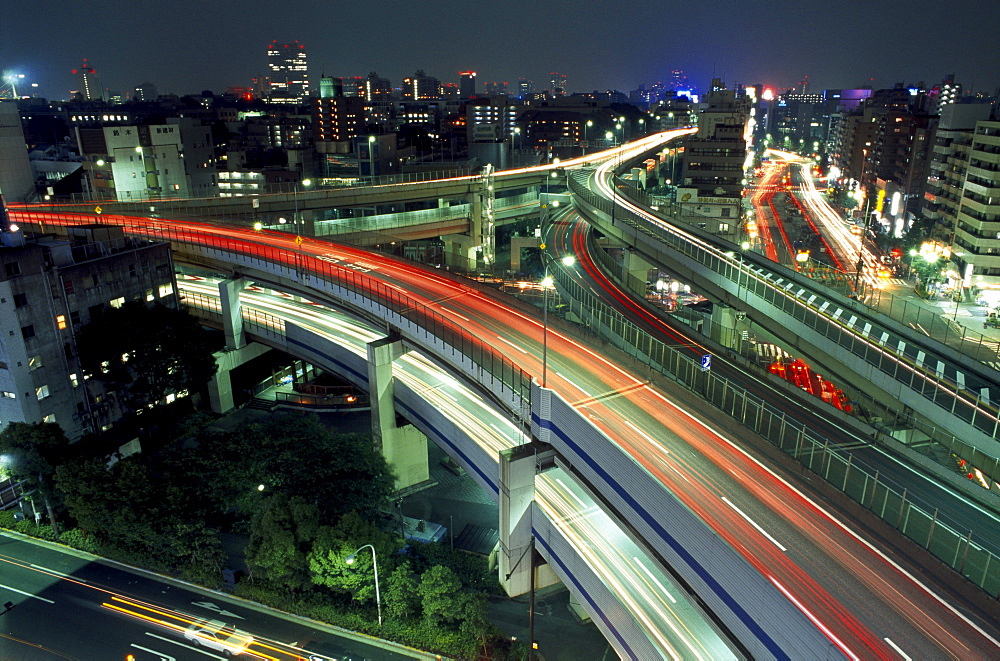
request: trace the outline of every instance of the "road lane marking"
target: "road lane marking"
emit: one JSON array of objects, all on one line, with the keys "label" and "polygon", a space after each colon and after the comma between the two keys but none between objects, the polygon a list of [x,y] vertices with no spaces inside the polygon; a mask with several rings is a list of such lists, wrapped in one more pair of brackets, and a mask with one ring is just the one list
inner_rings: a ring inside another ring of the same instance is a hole
[{"label": "road lane marking", "polygon": [[883,640],[888,644],[906,661],[912,661],[911,657],[904,653],[892,640],[887,637],[886,636]]},{"label": "road lane marking", "polygon": [[146,635],[168,643],[182,647],[220,661],[225,661],[225,657],[219,656],[194,646],[149,632],[145,632]]},{"label": "road lane marking", "polygon": [[625,419],[625,424],[627,425],[653,445],[659,448],[662,448],[665,453],[669,454],[669,450],[667,450],[661,446],[661,444],[656,441],[646,433],[642,431],[635,425],[629,421]]},{"label": "road lane marking", "polygon": [[58,576],[69,579],[81,583],[88,583],[84,580],[71,575],[64,573],[45,567],[34,564],[30,564],[29,566],[36,569]]},{"label": "road lane marking", "polygon": [[776,540],[759,525],[726,497],[723,495],[722,500],[763,535],[783,552],[788,550]]},{"label": "road lane marking", "polygon": [[35,595],[0,583],[0,588],[6,589],[22,595],[43,601],[52,604],[54,603],[54,601],[44,598]]},{"label": "road lane marking", "polygon": [[565,490],[582,508],[587,509],[591,508],[583,501],[559,478],[557,478],[556,482],[565,489]]},{"label": "road lane marking", "polygon": [[521,352],[527,354],[526,350],[508,340],[500,336],[497,336],[498,339]]},{"label": "road lane marking", "polygon": [[176,661],[176,658],[167,654],[141,646],[135,643],[131,643],[131,647],[156,655],[160,658],[160,661]]},{"label": "road lane marking", "polygon": [[638,557],[633,556],[633,560],[667,597],[672,603],[677,604],[676,600],[672,595],[641,561]]}]

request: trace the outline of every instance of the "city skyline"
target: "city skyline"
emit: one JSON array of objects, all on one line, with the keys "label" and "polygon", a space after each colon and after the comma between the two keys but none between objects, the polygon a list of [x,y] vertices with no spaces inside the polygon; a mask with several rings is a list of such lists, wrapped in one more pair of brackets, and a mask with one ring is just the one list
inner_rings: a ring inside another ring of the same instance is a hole
[{"label": "city skyline", "polygon": [[996,5],[976,0],[942,10],[938,3],[922,0],[908,3],[906,21],[892,20],[887,3],[844,2],[834,11],[780,0],[756,11],[726,0],[705,1],[697,6],[661,7],[625,14],[591,2],[540,6],[514,0],[500,6],[473,6],[448,0],[435,4],[433,19],[424,5],[378,1],[356,7],[304,1],[274,29],[272,4],[255,0],[243,4],[238,22],[226,4],[179,1],[166,13],[149,6],[105,2],[82,13],[67,1],[48,2],[45,33],[32,28],[36,7],[7,2],[0,21],[0,68],[26,76],[24,92],[55,99],[67,99],[75,84],[71,70],[87,57],[109,90],[125,92],[151,81],[162,93],[188,94],[250,84],[251,77],[267,74],[266,46],[274,40],[303,42],[309,52],[309,76],[363,76],[374,70],[396,85],[419,68],[445,82],[458,82],[460,71],[476,70],[481,90],[487,82],[532,79],[535,89],[547,89],[549,71],[565,73],[569,91],[628,90],[668,79],[672,69],[683,69],[694,86],[704,89],[714,76],[731,85],[760,83],[780,89],[791,87],[808,75],[812,89],[892,86],[895,82],[935,84],[952,72],[967,90],[993,92],[1000,83],[1000,65],[993,53],[991,32],[1000,18]]}]

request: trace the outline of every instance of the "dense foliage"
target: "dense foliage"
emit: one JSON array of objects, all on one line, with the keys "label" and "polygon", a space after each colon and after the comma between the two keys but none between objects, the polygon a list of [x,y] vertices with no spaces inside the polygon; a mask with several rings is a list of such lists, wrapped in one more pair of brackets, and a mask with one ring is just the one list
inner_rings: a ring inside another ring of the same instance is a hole
[{"label": "dense foliage", "polygon": [[117,308],[111,308],[101,313],[82,329],[77,339],[80,360],[87,375],[103,382],[108,390],[114,392],[125,411],[138,413],[165,400],[168,395],[195,391],[204,386],[217,370],[212,353],[219,348],[211,333],[199,325],[198,321],[186,311],[168,308],[159,304],[150,307],[142,302],[130,301]]}]

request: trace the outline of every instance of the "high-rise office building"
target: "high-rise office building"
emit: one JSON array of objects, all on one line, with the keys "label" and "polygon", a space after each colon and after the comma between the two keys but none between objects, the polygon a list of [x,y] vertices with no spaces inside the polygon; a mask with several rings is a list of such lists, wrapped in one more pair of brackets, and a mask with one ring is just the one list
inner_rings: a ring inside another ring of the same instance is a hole
[{"label": "high-rise office building", "polygon": [[554,72],[550,74],[551,96],[565,96],[566,92],[567,82],[566,75],[561,73]]},{"label": "high-rise office building", "polygon": [[158,91],[155,85],[147,82],[136,86],[133,92],[133,100],[145,102],[154,101],[158,99]]},{"label": "high-rise office building", "polygon": [[523,78],[519,78],[517,85],[517,94],[520,99],[527,99],[533,94],[533,84],[531,80]]},{"label": "high-rise office building", "polygon": [[441,85],[439,79],[429,76],[427,76],[423,70],[418,70],[414,75],[403,79],[402,95],[404,100],[416,101],[423,100],[435,100],[440,98]]},{"label": "high-rise office building", "polygon": [[281,43],[274,40],[267,48],[268,67],[270,82],[270,97],[299,101],[309,96],[308,68],[306,51],[304,45],[296,41],[290,43]]},{"label": "high-rise office building", "polygon": [[77,78],[78,82],[78,88],[75,94],[82,100],[107,100],[99,77],[94,69],[89,64],[85,57],[82,64],[78,69],[73,69],[72,72]]},{"label": "high-rise office building", "polygon": [[476,77],[477,75],[475,71],[465,71],[459,73],[460,79],[460,90],[459,90],[461,98],[467,99],[477,94],[476,83]]}]

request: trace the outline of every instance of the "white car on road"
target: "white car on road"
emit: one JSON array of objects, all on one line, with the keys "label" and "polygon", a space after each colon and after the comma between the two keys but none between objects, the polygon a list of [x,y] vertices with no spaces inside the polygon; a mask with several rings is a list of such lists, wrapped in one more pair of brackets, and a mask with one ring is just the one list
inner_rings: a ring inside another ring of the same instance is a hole
[{"label": "white car on road", "polygon": [[226,656],[243,654],[254,640],[251,635],[239,632],[234,628],[226,627],[224,622],[216,620],[206,620],[200,619],[191,624],[184,632],[184,637],[194,643],[194,645],[223,652]]}]

